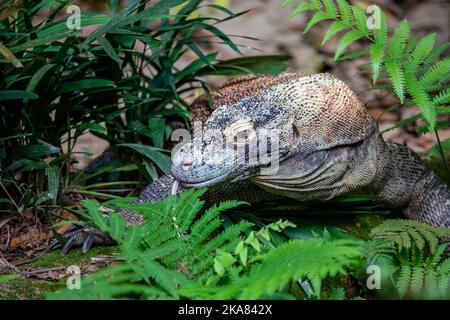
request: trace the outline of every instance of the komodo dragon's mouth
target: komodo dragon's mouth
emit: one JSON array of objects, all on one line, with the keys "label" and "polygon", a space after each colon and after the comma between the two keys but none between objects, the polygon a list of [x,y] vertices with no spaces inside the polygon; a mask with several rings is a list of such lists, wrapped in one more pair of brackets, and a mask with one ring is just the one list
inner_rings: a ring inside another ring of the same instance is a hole
[{"label": "komodo dragon's mouth", "polygon": [[190,182],[179,180],[181,185],[182,186],[186,188],[201,188],[206,187],[222,182],[226,180],[229,180],[230,174],[229,176],[229,172],[225,172],[225,173],[210,179],[198,182]]}]

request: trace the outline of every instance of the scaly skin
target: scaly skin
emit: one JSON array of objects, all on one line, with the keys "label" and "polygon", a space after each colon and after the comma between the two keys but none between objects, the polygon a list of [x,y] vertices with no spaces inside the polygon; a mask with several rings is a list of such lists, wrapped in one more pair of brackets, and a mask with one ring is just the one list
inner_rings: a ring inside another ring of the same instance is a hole
[{"label": "scaly skin", "polygon": [[[291,73],[286,73],[275,77],[254,77],[234,80],[210,95],[215,109],[211,114],[205,98],[201,97],[191,106],[195,120],[204,121],[204,137],[196,137],[177,151],[173,156],[172,175],[160,178],[143,191],[138,202],[150,202],[164,199],[170,192],[175,179],[182,184],[178,191],[191,187],[209,187],[204,196],[208,203],[229,199],[243,200],[254,203],[264,200],[274,200],[286,197],[299,200],[328,199],[350,192],[370,192],[381,196],[389,206],[402,209],[406,216],[435,226],[450,227],[450,188],[436,175],[410,149],[383,140],[376,124],[354,92],[341,81],[328,74],[311,75]],[[272,165],[271,158],[265,159],[258,157],[252,162],[247,159],[249,154],[261,152],[261,147],[257,140],[265,130],[276,130],[279,138],[278,149],[271,139],[271,147],[279,151],[279,168],[270,174],[260,170]],[[238,149],[246,144],[244,155],[238,156],[227,148],[217,148],[223,133],[233,138],[226,143],[232,148]],[[128,223],[141,223],[143,218],[130,212],[122,212]],[[73,244],[81,244],[87,237],[82,231],[71,234]],[[245,144],[234,138],[242,128],[246,129],[244,136]],[[100,242],[98,235],[94,242]]]}]

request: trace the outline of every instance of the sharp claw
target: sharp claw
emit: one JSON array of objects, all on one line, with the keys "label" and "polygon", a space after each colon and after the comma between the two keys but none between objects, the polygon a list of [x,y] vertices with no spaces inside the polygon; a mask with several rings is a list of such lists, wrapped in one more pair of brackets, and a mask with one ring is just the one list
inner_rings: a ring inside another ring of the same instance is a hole
[{"label": "sharp claw", "polygon": [[83,243],[82,249],[82,253],[84,253],[88,252],[94,242],[94,236],[89,234]]},{"label": "sharp claw", "polygon": [[70,249],[73,245],[75,240],[75,236],[74,236],[70,238],[66,243],[62,249],[60,253],[61,256],[65,256]]}]

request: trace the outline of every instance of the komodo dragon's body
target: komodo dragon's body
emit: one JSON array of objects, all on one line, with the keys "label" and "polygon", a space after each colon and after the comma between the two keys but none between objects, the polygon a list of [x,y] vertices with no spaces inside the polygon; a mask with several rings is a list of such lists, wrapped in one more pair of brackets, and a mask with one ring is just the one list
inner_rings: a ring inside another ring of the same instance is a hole
[{"label": "komodo dragon's body", "polygon": [[[354,92],[340,80],[328,74],[313,74],[286,73],[275,77],[262,76],[232,81],[211,95],[214,111],[210,114],[206,97],[200,97],[191,107],[195,120],[205,121],[203,128],[203,135],[182,146],[173,156],[172,175],[161,177],[144,190],[137,201],[141,203],[161,200],[171,193],[192,187],[209,187],[204,196],[208,203],[229,199],[245,200],[252,203],[267,199],[271,200],[286,197],[300,200],[319,199],[329,199],[348,192],[370,192],[381,196],[389,206],[402,209],[406,216],[435,226],[450,227],[450,188],[434,173],[408,148],[383,140],[376,124]],[[71,232],[63,253],[74,244],[83,244],[83,251],[87,251],[93,242],[108,242],[107,238],[90,228]],[[127,211],[122,211],[127,223],[142,223],[142,217]],[[269,143],[260,143],[260,137],[270,136]],[[266,157],[260,157],[263,145],[268,152]],[[226,148],[222,147],[222,133],[226,136]],[[275,154],[280,159],[276,168]],[[269,167],[277,169],[270,172]]]}]

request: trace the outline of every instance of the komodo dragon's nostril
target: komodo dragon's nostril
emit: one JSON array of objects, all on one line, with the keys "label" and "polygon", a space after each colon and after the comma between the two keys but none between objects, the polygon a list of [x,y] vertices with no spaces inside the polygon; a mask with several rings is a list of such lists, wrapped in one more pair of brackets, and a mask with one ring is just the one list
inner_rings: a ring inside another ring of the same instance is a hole
[{"label": "komodo dragon's nostril", "polygon": [[193,164],[191,160],[185,160],[182,164],[182,168],[184,171],[188,171],[192,166],[192,164]]}]

